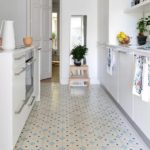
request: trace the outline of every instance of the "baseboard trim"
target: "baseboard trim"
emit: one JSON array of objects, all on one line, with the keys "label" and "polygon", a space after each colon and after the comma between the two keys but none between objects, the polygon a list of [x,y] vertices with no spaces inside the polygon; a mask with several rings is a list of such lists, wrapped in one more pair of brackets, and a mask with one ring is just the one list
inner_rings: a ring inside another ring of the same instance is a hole
[{"label": "baseboard trim", "polygon": [[148,147],[150,148],[150,140],[149,139],[138,126],[131,118],[124,110],[121,106],[113,97],[105,87],[106,86],[102,85],[101,86],[109,96],[111,99],[119,109],[129,122],[140,136]]}]

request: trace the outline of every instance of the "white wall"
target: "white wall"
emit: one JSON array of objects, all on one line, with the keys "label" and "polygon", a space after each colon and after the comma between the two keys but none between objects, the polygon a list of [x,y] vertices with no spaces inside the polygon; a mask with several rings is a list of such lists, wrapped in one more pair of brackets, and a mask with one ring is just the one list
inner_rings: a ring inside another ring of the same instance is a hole
[{"label": "white wall", "polygon": [[98,52],[98,76],[101,81],[102,79],[101,73],[102,71],[102,67],[103,67],[100,62],[103,59],[101,53],[102,50],[101,45],[104,44],[118,45],[117,36],[118,33],[122,31],[124,32],[131,37],[131,44],[137,44],[137,40],[136,35],[137,37],[137,32],[136,28],[137,24],[136,24],[139,18],[143,16],[142,15],[141,13],[137,13],[131,14],[125,13],[125,10],[130,7],[131,1],[132,0],[99,0],[98,3],[98,41],[99,45]]},{"label": "white wall", "polygon": [[16,43],[18,45],[22,45],[22,39],[25,35],[26,36],[27,29],[26,18],[27,20],[26,13],[26,6],[27,1],[25,0],[20,0],[22,1],[18,0],[13,1],[11,0],[1,0],[0,3],[0,25],[2,20],[14,20],[15,22],[15,27]]},{"label": "white wall", "polygon": [[[101,25],[101,30],[100,28],[98,34],[99,32],[100,37],[98,37],[99,41],[100,44],[105,43],[116,45],[118,44],[117,38],[116,37],[118,33],[122,31],[124,32],[131,37],[132,37],[131,42],[131,44],[136,44],[137,42],[137,37],[136,39],[137,34],[136,25],[137,27],[137,22],[140,17],[142,17],[142,14],[140,13],[125,13],[125,10],[131,6],[131,0],[99,0],[98,7],[99,11],[98,12],[98,17],[99,25]],[[102,36],[101,34],[102,32]],[[104,35],[104,39],[103,37]],[[100,14],[101,13],[103,14]]]},{"label": "white wall", "polygon": [[109,30],[108,31],[109,27],[109,0],[98,0],[98,6],[97,4],[98,10],[98,17],[97,15],[98,19],[98,38],[99,44],[104,44],[108,42]]},{"label": "white wall", "polygon": [[103,67],[104,67],[102,63],[104,58],[103,59],[102,49],[101,45],[103,45],[107,43],[108,43],[109,35],[109,29],[108,31],[109,27],[109,0],[98,0],[98,6],[97,4],[98,12],[98,17],[97,15],[98,19],[97,17],[98,23],[98,36],[97,34],[98,40],[98,77],[101,81],[103,77],[102,78],[103,73],[102,75]]},{"label": "white wall", "polygon": [[[125,10],[131,6],[131,0],[116,0],[114,1],[110,0],[109,3],[109,44],[116,44],[118,43],[116,37],[117,34],[121,31],[125,32],[128,35],[132,37],[132,43],[135,44],[136,42],[137,31],[136,28],[137,19],[139,18],[139,14],[127,14],[126,15]],[[140,15],[141,17],[141,14]]]},{"label": "white wall", "polygon": [[61,49],[60,47],[61,67],[61,73],[60,71],[61,78],[61,82],[62,84],[66,84],[68,83],[70,58],[69,53],[70,55],[70,21],[71,15],[87,15],[87,46],[89,49],[87,59],[87,63],[89,67],[89,71],[91,80],[92,81],[90,82],[94,84],[99,83],[97,75],[98,70],[97,65],[97,0],[61,0],[61,39],[60,43]]}]

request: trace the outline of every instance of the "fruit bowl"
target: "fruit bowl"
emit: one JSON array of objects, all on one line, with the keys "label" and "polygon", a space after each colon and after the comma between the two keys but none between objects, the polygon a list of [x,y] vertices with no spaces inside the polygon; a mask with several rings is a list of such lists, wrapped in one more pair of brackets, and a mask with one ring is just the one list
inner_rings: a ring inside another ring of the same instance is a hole
[{"label": "fruit bowl", "polygon": [[129,45],[130,41],[130,37],[123,32],[120,32],[117,36],[118,41],[120,45]]}]

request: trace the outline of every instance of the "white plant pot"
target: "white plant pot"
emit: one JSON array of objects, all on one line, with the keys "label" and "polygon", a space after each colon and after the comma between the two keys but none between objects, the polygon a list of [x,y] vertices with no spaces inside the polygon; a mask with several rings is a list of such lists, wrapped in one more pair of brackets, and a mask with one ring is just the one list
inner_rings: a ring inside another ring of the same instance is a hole
[{"label": "white plant pot", "polygon": [[15,49],[15,41],[14,26],[14,21],[4,21],[3,34],[2,48],[5,50],[10,50]]}]

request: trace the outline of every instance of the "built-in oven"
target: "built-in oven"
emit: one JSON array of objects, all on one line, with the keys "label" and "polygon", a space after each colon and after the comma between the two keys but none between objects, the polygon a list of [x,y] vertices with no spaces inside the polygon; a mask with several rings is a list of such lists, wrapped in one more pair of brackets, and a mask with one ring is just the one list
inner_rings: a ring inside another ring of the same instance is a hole
[{"label": "built-in oven", "polygon": [[35,62],[34,58],[34,54],[32,50],[31,50],[27,52],[26,53],[26,101],[28,101],[32,94],[34,89],[34,62]]}]

